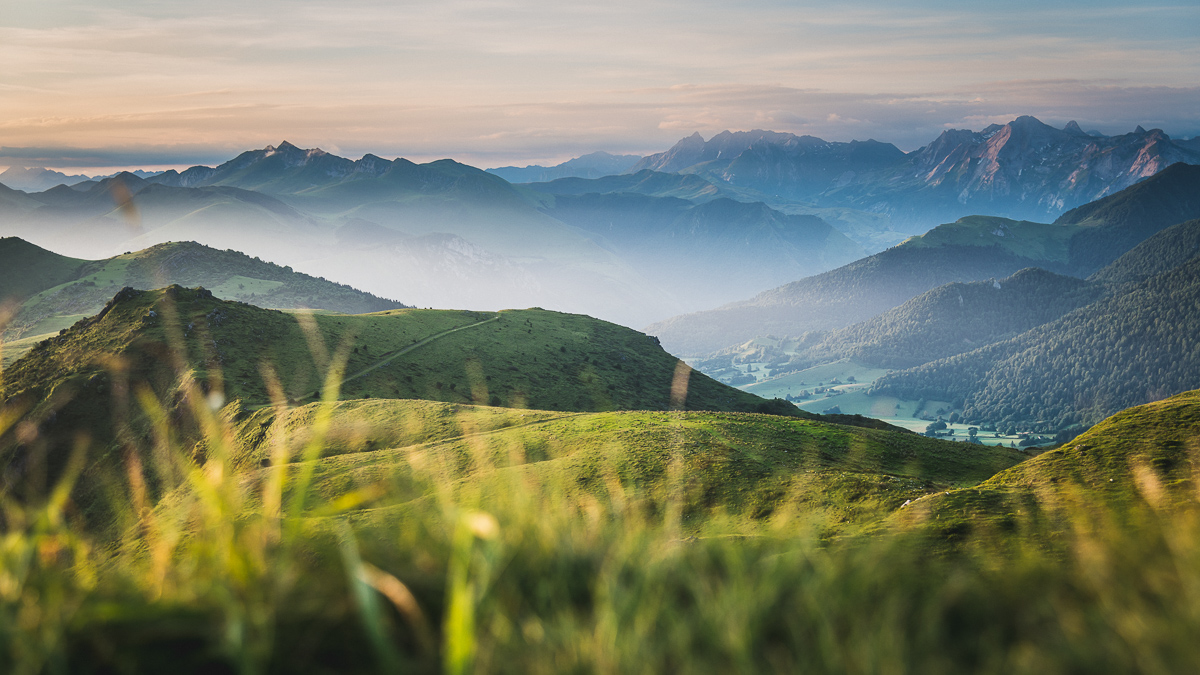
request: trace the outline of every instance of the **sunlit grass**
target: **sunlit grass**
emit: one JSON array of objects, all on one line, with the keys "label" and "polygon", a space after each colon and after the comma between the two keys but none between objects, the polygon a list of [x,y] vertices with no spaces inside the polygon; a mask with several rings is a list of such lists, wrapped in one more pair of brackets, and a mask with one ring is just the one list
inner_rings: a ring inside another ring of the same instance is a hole
[{"label": "sunlit grass", "polygon": [[[261,375],[273,405],[249,415],[207,391],[184,369],[170,401],[135,383],[129,397],[143,426],[126,430],[124,453],[95,458],[82,437],[44,492],[5,493],[0,558],[0,672],[162,672],[731,673],[1181,673],[1200,665],[1200,521],[1187,502],[1164,500],[1154,472],[1134,469],[1135,495],[1113,512],[1102,502],[1044,491],[1039,510],[1011,528],[981,526],[947,548],[934,511],[829,537],[830,512],[796,496],[766,516],[738,510],[732,492],[706,510],[696,472],[708,426],[684,413],[656,413],[663,425],[646,431],[661,467],[653,482],[637,482],[603,462],[584,475],[554,468],[571,461],[583,417],[520,411],[549,424],[562,445],[537,445],[509,425],[508,411],[468,406],[411,409],[412,427],[387,430],[394,442],[377,448],[356,447],[352,431],[386,423],[387,406],[338,401],[350,343],[320,345],[327,368],[321,403],[294,409],[268,364]],[[364,479],[330,492],[325,461],[360,456]],[[613,413],[586,419],[615,435],[624,423],[651,426],[650,415]],[[246,426],[269,414],[281,421],[244,457]],[[100,526],[80,507],[81,494],[101,501],[114,522]],[[22,423],[21,411],[0,412],[0,435]],[[369,457],[387,450],[390,472],[370,474]],[[452,453],[419,441],[429,433],[452,438]],[[763,423],[763,449],[772,425],[813,424],[783,419]],[[834,443],[842,433],[830,427],[819,442]],[[807,495],[803,481],[781,488]],[[836,489],[861,490],[847,478]]]}]

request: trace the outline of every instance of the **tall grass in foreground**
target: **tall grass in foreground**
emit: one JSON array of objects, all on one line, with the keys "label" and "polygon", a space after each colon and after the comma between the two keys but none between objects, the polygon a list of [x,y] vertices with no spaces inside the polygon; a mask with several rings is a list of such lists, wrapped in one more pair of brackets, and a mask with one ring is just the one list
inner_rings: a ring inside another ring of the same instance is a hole
[{"label": "tall grass in foreground", "polygon": [[[149,426],[124,453],[90,465],[82,444],[49,492],[40,498],[4,498],[0,564],[0,671],[10,673],[510,672],[515,673],[1193,673],[1200,659],[1200,523],[1194,510],[1156,503],[1117,513],[1061,504],[1050,546],[1004,533],[978,533],[948,553],[920,525],[831,541],[819,539],[804,513],[778,514],[763,523],[732,515],[685,523],[686,476],[672,475],[666,502],[659,503],[611,478],[602,492],[548,483],[520,470],[524,449],[513,447],[509,463],[474,457],[469,479],[430,453],[412,452],[406,460],[419,492],[383,502],[368,488],[329,497],[314,490],[313,460],[320,456],[340,373],[334,353],[322,408],[299,455],[281,442],[267,467],[241,467],[234,461],[237,418],[184,376],[182,404],[199,429],[203,460],[175,434],[176,413],[145,388],[135,397]],[[118,522],[102,529],[85,520],[73,499],[86,479]],[[1049,527],[1042,521],[1022,523],[1017,531]],[[462,428],[470,428],[470,408],[463,407]],[[1156,494],[1151,476],[1142,492]]]}]

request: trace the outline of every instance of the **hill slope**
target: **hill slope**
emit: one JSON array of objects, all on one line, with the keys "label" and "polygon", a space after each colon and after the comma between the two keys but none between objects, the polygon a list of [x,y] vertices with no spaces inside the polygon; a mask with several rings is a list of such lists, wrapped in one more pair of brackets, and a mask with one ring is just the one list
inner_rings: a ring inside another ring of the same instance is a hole
[{"label": "hill slope", "polygon": [[[690,356],[707,354],[727,346],[744,342],[760,335],[797,336],[807,332],[837,329],[872,317],[929,290],[945,284],[1007,277],[1024,268],[1035,266],[1061,266],[1054,260],[1026,257],[982,238],[975,240],[984,245],[956,244],[921,245],[922,237],[916,237],[901,245],[821,274],[796,281],[762,293],[749,300],[732,303],[714,310],[679,316],[648,326],[646,331],[659,337],[671,352]],[[940,228],[964,229],[965,222],[941,226],[924,237],[941,238]],[[992,229],[992,218],[985,227],[976,221],[977,230]]]},{"label": "hill slope", "polygon": [[[21,280],[31,291],[5,333],[8,340],[56,331],[83,317],[99,312],[116,291],[127,286],[142,289],[160,288],[170,284],[210,287],[218,298],[247,302],[264,307],[284,309],[317,309],[349,313],[359,313],[406,307],[401,303],[367,294],[347,286],[307,275],[230,250],[221,251],[192,242],[173,242],[99,261],[84,261],[61,257],[15,238],[0,240],[0,269],[20,270],[36,262],[37,273],[21,274]],[[13,294],[11,284],[0,286],[0,294]]]},{"label": "hill slope", "polygon": [[2,237],[0,241],[0,305],[8,303],[20,303],[35,293],[72,279],[87,261],[59,255],[15,237]]},{"label": "hill slope", "polygon": [[[36,346],[4,372],[2,395],[11,405],[28,407],[49,436],[89,430],[94,439],[114,439],[114,424],[129,411],[118,414],[103,391],[148,385],[160,401],[180,401],[178,394],[190,379],[220,400],[239,400],[245,407],[268,405],[276,395],[300,402],[319,398],[331,360],[340,352],[346,360],[341,387],[341,398],[412,398],[549,410],[682,409],[735,410],[776,410],[768,401],[721,384],[687,367],[642,333],[590,318],[535,309],[495,313],[404,309],[364,315],[323,314],[295,315],[217,299],[210,291],[173,286],[160,291],[123,290],[97,315]],[[782,413],[805,416],[790,405],[781,405]]]},{"label": "hill slope", "polygon": [[1113,262],[1089,277],[1091,281],[1114,284],[1135,283],[1183,265],[1200,254],[1200,218],[1177,224],[1159,232],[1147,239]]},{"label": "hill slope", "polygon": [[1040,531],[1060,536],[1065,526],[1087,526],[1098,519],[1107,526],[1146,513],[1135,508],[1148,506],[1158,519],[1171,506],[1197,503],[1195,476],[1192,461],[1200,431],[1200,391],[1188,391],[1160,401],[1127,409],[1109,417],[1069,443],[1000,472],[975,487],[953,490],[914,501],[909,512],[897,514],[900,520],[923,524],[943,536],[962,537],[974,531],[1011,533],[1018,530],[1029,542]]},{"label": "hill slope", "polygon": [[880,378],[875,384],[874,393],[889,393],[907,398],[926,398],[955,401],[963,406],[963,418],[975,422],[1026,422],[1045,432],[1077,425],[1089,426],[1124,408],[1159,399],[1200,386],[1200,355],[1195,348],[1194,336],[1200,333],[1200,313],[1196,304],[1200,294],[1200,258],[1178,268],[1124,288],[1120,292],[1004,342]]},{"label": "hill slope", "polygon": [[845,358],[884,368],[907,368],[975,349],[981,346],[1007,339],[1063,316],[1100,298],[1105,293],[1102,286],[1030,267],[1002,280],[949,284],[936,288],[866,321],[831,333],[802,355],[806,360],[825,362]]},{"label": "hill slope", "polygon": [[[1027,458],[1023,453],[1001,448],[965,452],[956,444],[913,435],[765,415],[704,412],[663,412],[555,413],[460,406],[420,401],[357,401],[339,402],[331,411],[334,421],[320,458],[309,463],[314,473],[314,492],[324,500],[355,492],[374,494],[361,519],[379,524],[404,513],[404,503],[424,496],[421,476],[434,473],[456,481],[459,490],[506,489],[513,484],[565,490],[606,500],[622,490],[625,499],[644,501],[642,507],[661,512],[674,496],[687,519],[721,512],[760,520],[776,513],[798,512],[808,519],[826,518],[830,530],[870,521],[899,507],[904,501],[956,486],[972,485]],[[255,475],[260,467],[287,458],[298,468],[319,404],[284,410],[262,409],[239,424],[233,463]]]}]

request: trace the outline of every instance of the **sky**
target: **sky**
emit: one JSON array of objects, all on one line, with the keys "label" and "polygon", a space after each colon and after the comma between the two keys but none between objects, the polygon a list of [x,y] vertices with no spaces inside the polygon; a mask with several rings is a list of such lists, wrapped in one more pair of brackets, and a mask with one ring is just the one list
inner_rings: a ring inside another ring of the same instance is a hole
[{"label": "sky", "polygon": [[913,151],[949,127],[978,129],[1028,113],[1058,127],[1070,120],[1108,134],[1159,127],[1175,138],[1200,135],[1200,1],[1171,2],[914,0],[907,2],[842,2],[659,0],[584,2],[493,0],[263,0],[232,2],[0,0],[0,163],[74,170],[216,164],[243,150],[288,141],[354,158],[366,153],[424,161],[448,156],[480,167],[554,163],[592,151],[641,154],[662,151],[687,134],[763,128],[843,141],[873,138]]}]

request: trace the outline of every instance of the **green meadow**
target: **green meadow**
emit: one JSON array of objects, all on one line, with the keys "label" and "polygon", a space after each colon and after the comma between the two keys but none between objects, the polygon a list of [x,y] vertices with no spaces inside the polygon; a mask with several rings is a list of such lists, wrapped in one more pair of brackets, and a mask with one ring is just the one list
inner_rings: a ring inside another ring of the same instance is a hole
[{"label": "green meadow", "polygon": [[595,320],[534,309],[495,313],[401,310],[362,315],[271,312],[178,288],[121,295],[101,316],[75,325],[3,370],[0,446],[5,488],[0,505],[0,670],[15,673],[730,673],[1179,673],[1199,661],[1200,530],[1192,465],[1200,402],[1193,393],[1122,413],[1061,448],[1038,455],[927,438],[897,429],[847,426],[816,415],[786,416],[754,412],[757,399],[693,373],[643,335]]}]

